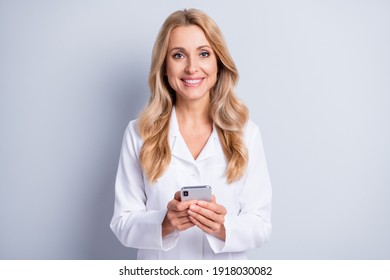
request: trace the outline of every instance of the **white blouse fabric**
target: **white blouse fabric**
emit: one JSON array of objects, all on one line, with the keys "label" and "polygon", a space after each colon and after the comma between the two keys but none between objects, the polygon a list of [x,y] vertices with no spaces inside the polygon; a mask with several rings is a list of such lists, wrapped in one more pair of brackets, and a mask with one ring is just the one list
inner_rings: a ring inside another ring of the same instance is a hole
[{"label": "white blouse fabric", "polygon": [[[138,132],[136,120],[131,121],[125,131],[115,185],[115,206],[114,213],[110,226],[117,237],[124,246],[138,248],[138,259],[246,259],[246,250],[262,246],[270,237],[271,229],[271,187],[259,127],[250,120],[244,131],[244,138],[249,154],[249,159],[247,171],[241,179],[230,184],[227,183],[225,174],[227,163],[215,126],[205,146],[196,160],[192,156],[180,133],[174,108],[170,118],[169,143],[172,155],[171,162],[161,177],[154,184],[147,181],[139,164],[138,158],[143,142]],[[228,210],[225,218],[226,240],[224,241],[205,233],[195,226],[185,231],[175,231],[162,239],[162,223],[167,211],[167,204],[182,187],[193,185],[210,185],[218,203],[224,206]]]}]

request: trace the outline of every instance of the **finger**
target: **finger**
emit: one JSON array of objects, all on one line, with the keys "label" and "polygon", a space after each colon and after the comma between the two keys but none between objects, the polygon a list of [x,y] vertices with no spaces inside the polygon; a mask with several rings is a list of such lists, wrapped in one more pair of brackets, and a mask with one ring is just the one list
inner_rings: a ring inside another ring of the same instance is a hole
[{"label": "finger", "polygon": [[188,210],[191,205],[194,205],[198,202],[196,201],[189,201],[187,202],[180,202],[177,204],[175,206],[176,211],[183,211]]},{"label": "finger", "polygon": [[[174,199],[170,201],[169,201],[167,205],[167,209],[173,211],[180,211],[178,205],[179,207],[179,204],[180,202]],[[182,210],[184,210],[183,208]]]},{"label": "finger", "polygon": [[209,209],[200,207],[196,205],[191,205],[188,211],[189,214],[190,212],[190,211],[195,214],[191,216],[199,215],[210,220],[215,220],[218,215],[210,210]]},{"label": "finger", "polygon": [[215,231],[214,230],[207,226],[203,224],[195,218],[191,216],[189,217],[192,223],[203,231],[207,233],[211,234]]},{"label": "finger", "polygon": [[168,210],[177,211],[182,211],[186,210],[191,206],[189,205],[195,204],[198,202],[195,200],[184,202],[176,201],[178,200],[174,199],[170,201],[169,202],[167,206]]},{"label": "finger", "polygon": [[177,191],[174,195],[174,199],[180,201],[181,201],[181,195],[180,191]]},{"label": "finger", "polygon": [[191,221],[189,218],[189,216],[185,216],[187,217],[174,217],[170,219],[171,225],[176,228]]},{"label": "finger", "polygon": [[182,224],[177,227],[177,230],[182,231],[186,230],[196,225],[191,221],[188,222],[183,224]]},{"label": "finger", "polygon": [[172,219],[170,222],[173,228],[174,228],[181,231],[189,228],[193,226],[195,226],[194,225],[190,219],[188,215],[187,217],[179,218]]},{"label": "finger", "polygon": [[177,200],[173,200],[169,202],[167,206],[168,213],[169,213],[172,215],[181,216],[185,216],[189,214],[187,212],[188,208],[189,207],[184,207],[183,205],[179,205],[182,203],[175,201]]},{"label": "finger", "polygon": [[183,210],[185,211],[169,211],[170,218],[171,216],[173,220],[175,218],[187,217],[188,215],[188,210]]},{"label": "finger", "polygon": [[198,222],[205,226],[213,230],[218,230],[223,223],[224,221],[223,217],[215,215],[214,217],[208,217],[190,210],[188,210],[190,220],[193,221],[191,218],[195,219]]},{"label": "finger", "polygon": [[221,205],[214,202],[200,201],[198,201],[197,203],[197,207],[198,206],[201,208],[207,209],[215,213],[222,215],[226,215],[227,212],[225,207]]}]

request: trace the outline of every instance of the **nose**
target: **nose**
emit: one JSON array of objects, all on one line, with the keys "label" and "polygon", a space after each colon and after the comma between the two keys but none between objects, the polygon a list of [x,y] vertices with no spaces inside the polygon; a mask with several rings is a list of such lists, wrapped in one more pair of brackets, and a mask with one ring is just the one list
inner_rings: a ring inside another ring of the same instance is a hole
[{"label": "nose", "polygon": [[187,64],[185,70],[188,74],[192,74],[197,72],[198,70],[198,66],[196,58],[192,57],[189,57],[187,60]]}]

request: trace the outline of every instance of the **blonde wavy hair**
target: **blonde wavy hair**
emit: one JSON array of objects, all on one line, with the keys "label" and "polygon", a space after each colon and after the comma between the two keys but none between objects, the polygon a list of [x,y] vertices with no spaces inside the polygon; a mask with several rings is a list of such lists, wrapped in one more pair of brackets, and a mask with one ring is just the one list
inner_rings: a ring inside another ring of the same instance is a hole
[{"label": "blonde wavy hair", "polygon": [[187,9],[174,12],[166,19],[160,30],[153,48],[151,65],[149,77],[150,96],[145,108],[139,116],[138,121],[139,132],[144,142],[139,157],[140,164],[148,180],[154,182],[161,176],[171,161],[171,153],[168,138],[170,116],[175,102],[175,93],[169,84],[165,72],[165,60],[167,53],[170,34],[174,28],[181,26],[198,25],[204,32],[206,37],[217,56],[218,70],[217,82],[210,92],[210,115],[217,129],[228,164],[226,171],[227,182],[230,183],[241,178],[245,172],[248,160],[248,154],[246,146],[243,140],[243,129],[248,119],[248,108],[236,97],[234,89],[238,81],[238,72],[220,30],[214,21],[206,14],[196,9]]}]

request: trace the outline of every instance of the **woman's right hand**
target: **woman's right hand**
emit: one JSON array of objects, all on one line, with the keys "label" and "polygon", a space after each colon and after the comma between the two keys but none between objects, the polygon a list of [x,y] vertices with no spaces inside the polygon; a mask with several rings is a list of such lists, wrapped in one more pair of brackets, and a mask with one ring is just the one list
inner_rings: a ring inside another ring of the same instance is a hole
[{"label": "woman's right hand", "polygon": [[164,237],[176,230],[182,231],[194,226],[189,217],[188,210],[190,205],[198,203],[193,200],[191,201],[181,202],[181,198],[180,191],[175,193],[174,198],[168,203],[167,208],[168,210],[162,224],[162,237]]}]

